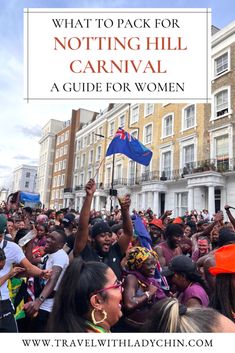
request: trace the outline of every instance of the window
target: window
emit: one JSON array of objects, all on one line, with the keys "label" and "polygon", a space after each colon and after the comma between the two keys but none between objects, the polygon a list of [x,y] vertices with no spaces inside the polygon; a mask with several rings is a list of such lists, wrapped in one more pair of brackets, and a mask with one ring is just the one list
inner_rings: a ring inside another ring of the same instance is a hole
[{"label": "window", "polygon": [[89,133],[87,140],[87,145],[90,145],[91,135]]},{"label": "window", "polygon": [[107,170],[106,177],[106,182],[110,187],[111,183],[111,167],[107,167],[106,172]]},{"label": "window", "polygon": [[63,169],[66,169],[67,164],[67,160],[63,160]]},{"label": "window", "polygon": [[85,166],[85,162],[86,156],[84,153],[82,156],[81,163],[81,167],[84,167]]},{"label": "window", "polygon": [[138,106],[134,106],[131,110],[130,124],[133,124],[137,122],[139,118],[139,106],[137,105]]},{"label": "window", "polygon": [[216,158],[218,171],[222,171],[220,172],[227,171],[229,168],[229,140],[228,135],[224,135],[216,138],[215,141]]},{"label": "window", "polygon": [[58,171],[62,170],[63,162],[61,160],[59,163]]},{"label": "window", "polygon": [[183,110],[183,129],[188,129],[195,126],[195,107],[196,106],[192,105],[187,107]]},{"label": "window", "polygon": [[154,104],[148,103],[146,104],[145,105],[145,115],[144,113],[145,117],[149,115],[153,114],[154,108]]},{"label": "window", "polygon": [[84,147],[88,146],[87,145],[87,137],[88,136],[84,137]]},{"label": "window", "polygon": [[99,146],[98,145],[97,149],[96,153],[97,151],[96,156],[96,161],[99,161],[101,158],[101,146]]},{"label": "window", "polygon": [[59,187],[61,184],[61,175],[58,175],[57,180],[57,186]]},{"label": "window", "polygon": [[61,147],[60,150],[60,157],[63,156],[63,147]]},{"label": "window", "polygon": [[171,115],[173,114],[169,115],[163,118],[163,130],[162,137],[164,137],[171,136],[173,133],[173,115]]},{"label": "window", "polygon": [[64,155],[66,155],[68,150],[68,145],[65,145],[64,148]]},{"label": "window", "polygon": [[129,162],[129,185],[131,185],[135,184],[136,178],[136,162],[135,162],[131,160]]},{"label": "window", "polygon": [[77,151],[78,153],[81,149],[81,140],[77,141]]},{"label": "window", "polygon": [[57,177],[56,175],[53,179],[53,186],[56,187],[57,185]]},{"label": "window", "polygon": [[193,144],[183,147],[183,166],[186,166],[191,168],[193,167],[194,159],[194,144]]},{"label": "window", "polygon": [[171,151],[165,151],[167,152],[163,152],[161,156],[161,177],[164,178],[170,179],[171,175]]},{"label": "window", "polygon": [[60,157],[59,156],[59,149],[56,149],[56,158]]},{"label": "window", "polygon": [[125,115],[121,115],[119,118],[119,127],[124,128],[125,124]]},{"label": "window", "polygon": [[30,172],[26,172],[26,178],[30,178]]},{"label": "window", "polygon": [[215,95],[215,116],[218,117],[222,116],[228,113],[228,109],[229,105],[228,104],[228,90],[226,89],[222,91],[221,91]]},{"label": "window", "polygon": [[137,139],[138,137],[138,131],[136,130],[130,133],[132,137]]},{"label": "window", "polygon": [[215,59],[215,63],[214,67],[215,71],[214,73],[216,77],[217,76],[227,71],[228,71],[228,52],[227,52]]},{"label": "window", "polygon": [[145,126],[144,131],[144,138],[145,144],[151,143],[152,141],[152,124]]},{"label": "window", "polygon": [[59,136],[57,136],[57,145],[59,145],[61,140],[61,137]]},{"label": "window", "polygon": [[61,179],[61,186],[65,185],[64,184],[65,178],[65,174],[62,174]]},{"label": "window", "polygon": [[122,166],[121,164],[117,164],[115,167],[115,178],[118,183],[121,183],[122,171]]},{"label": "window", "polygon": [[89,163],[92,163],[93,162],[93,158],[94,152],[92,149],[89,154]]},{"label": "window", "polygon": [[65,141],[67,141],[69,137],[69,131],[66,131],[65,134]]},{"label": "window", "polygon": [[144,166],[142,170],[142,181],[149,181],[151,176],[150,173],[150,163],[148,166]]},{"label": "window", "polygon": [[60,189],[60,193],[59,198],[62,199],[63,199],[64,193],[63,194],[63,189]]},{"label": "window", "polygon": [[61,137],[61,143],[65,142],[64,141],[64,134],[62,134]]},{"label": "window", "polygon": [[78,169],[79,168],[80,160],[79,156],[77,156],[75,160],[75,169]]},{"label": "window", "polygon": [[74,185],[73,183],[74,187],[75,189],[77,185],[78,187],[77,180],[78,182],[78,177],[76,174],[74,177]]},{"label": "window", "polygon": [[176,216],[181,216],[185,214],[185,213],[188,209],[188,193],[184,192],[180,193],[176,193]]},{"label": "window", "polygon": [[83,186],[84,184],[84,174],[82,174],[84,173],[80,174],[80,186]]},{"label": "window", "polygon": [[114,121],[110,123],[109,128],[109,136],[113,136],[114,134]]},{"label": "window", "polygon": [[25,184],[25,188],[29,188],[29,181],[26,181]]}]

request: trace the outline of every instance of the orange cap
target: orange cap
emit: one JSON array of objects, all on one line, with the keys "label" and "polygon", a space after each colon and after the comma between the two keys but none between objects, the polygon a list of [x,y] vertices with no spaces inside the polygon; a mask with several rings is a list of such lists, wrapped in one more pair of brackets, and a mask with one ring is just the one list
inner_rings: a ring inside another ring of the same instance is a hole
[{"label": "orange cap", "polygon": [[148,223],[150,224],[148,225],[154,225],[162,230],[164,230],[164,227],[161,219],[155,219],[157,218],[154,219]]},{"label": "orange cap", "polygon": [[224,273],[230,274],[228,273],[235,273],[235,244],[229,244],[231,245],[226,245],[216,250],[215,254],[215,258],[216,266],[212,267],[209,268],[209,272],[213,275],[216,275]]},{"label": "orange cap", "polygon": [[176,217],[173,222],[173,224],[182,224],[183,222],[183,221],[180,217]]}]

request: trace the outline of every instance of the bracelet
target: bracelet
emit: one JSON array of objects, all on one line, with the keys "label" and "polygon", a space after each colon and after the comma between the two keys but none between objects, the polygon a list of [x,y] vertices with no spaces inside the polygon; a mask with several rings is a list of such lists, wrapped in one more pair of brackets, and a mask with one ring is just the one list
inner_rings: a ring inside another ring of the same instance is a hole
[{"label": "bracelet", "polygon": [[149,299],[150,298],[150,294],[149,291],[145,291],[144,293],[147,297]]}]

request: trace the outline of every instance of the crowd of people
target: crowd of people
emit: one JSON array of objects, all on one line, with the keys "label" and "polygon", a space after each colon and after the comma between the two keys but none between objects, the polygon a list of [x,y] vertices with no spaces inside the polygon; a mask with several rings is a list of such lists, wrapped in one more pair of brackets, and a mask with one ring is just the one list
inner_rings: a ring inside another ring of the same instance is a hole
[{"label": "crowd of people", "polygon": [[172,211],[167,210],[161,215],[155,215],[150,208],[144,211],[131,210],[131,198],[129,194],[119,199],[119,204],[110,212],[91,210],[93,196],[96,190],[96,183],[91,179],[85,186],[86,195],[80,213],[70,209],[54,210],[37,209],[2,203],[0,211],[0,332],[235,332],[235,221],[229,205],[223,206],[228,218],[225,222],[222,210],[211,216],[207,210],[186,212],[182,217],[172,217]]}]

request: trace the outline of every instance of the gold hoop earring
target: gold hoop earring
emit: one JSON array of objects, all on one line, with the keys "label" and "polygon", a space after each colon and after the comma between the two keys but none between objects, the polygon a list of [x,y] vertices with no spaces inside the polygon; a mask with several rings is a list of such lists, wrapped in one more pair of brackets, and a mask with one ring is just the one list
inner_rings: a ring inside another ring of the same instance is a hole
[{"label": "gold hoop earring", "polygon": [[107,314],[105,310],[104,309],[100,312],[103,314],[103,318],[102,319],[97,321],[95,318],[95,314],[96,310],[99,311],[96,309],[94,308],[91,313],[91,316],[93,324],[95,324],[96,325],[105,321],[107,317]]}]

